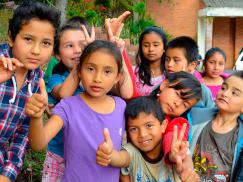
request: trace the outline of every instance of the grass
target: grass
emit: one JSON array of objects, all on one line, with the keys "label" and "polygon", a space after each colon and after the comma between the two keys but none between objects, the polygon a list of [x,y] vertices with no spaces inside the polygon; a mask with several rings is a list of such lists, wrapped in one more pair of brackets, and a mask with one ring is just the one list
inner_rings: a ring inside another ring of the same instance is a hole
[{"label": "grass", "polygon": [[2,42],[6,42],[8,39],[8,23],[9,19],[12,15],[12,10],[2,9],[0,9],[0,43]]}]

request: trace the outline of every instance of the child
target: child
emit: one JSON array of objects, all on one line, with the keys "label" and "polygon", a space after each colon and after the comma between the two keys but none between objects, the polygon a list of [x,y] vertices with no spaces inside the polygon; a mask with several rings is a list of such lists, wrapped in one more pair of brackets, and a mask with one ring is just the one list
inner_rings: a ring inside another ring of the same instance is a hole
[{"label": "child", "polygon": [[118,181],[119,177],[119,169],[111,167],[107,168],[103,168],[97,165],[95,161],[95,153],[98,146],[102,141],[102,132],[104,127],[108,128],[112,131],[111,136],[114,142],[114,147],[119,151],[124,127],[124,116],[125,102],[118,97],[106,95],[115,83],[119,81],[120,74],[122,67],[122,57],[120,52],[113,43],[97,40],[87,46],[82,53],[78,67],[78,73],[85,91],[79,95],[70,97],[62,100],[53,110],[53,115],[44,127],[41,117],[47,103],[47,94],[45,93],[44,82],[39,82],[42,86],[41,94],[35,94],[30,98],[26,108],[26,113],[31,116],[30,130],[29,137],[32,148],[36,150],[42,150],[47,144],[63,127],[64,131],[64,144],[65,166],[64,176],[62,181],[82,181],[85,176],[85,181],[92,182],[97,180],[109,182]]},{"label": "child", "polygon": [[[171,73],[167,75],[167,79],[163,81],[161,85],[150,94],[157,99],[166,117],[169,122],[167,127],[165,136],[163,138],[163,146],[165,159],[167,163],[169,163],[167,154],[169,154],[170,148],[171,138],[171,134],[173,130],[173,125],[177,125],[179,131],[183,125],[183,123],[187,123],[189,125],[187,120],[180,118],[180,116],[183,116],[190,121],[190,117],[189,112],[192,107],[200,100],[202,95],[202,90],[199,82],[192,74],[185,72],[181,71],[179,72]],[[189,127],[187,127],[183,140],[187,142],[190,132],[188,131]]]},{"label": "child", "polygon": [[[165,70],[167,74],[170,73],[181,71],[186,71],[192,74],[194,74],[195,70],[197,66],[198,56],[198,48],[197,44],[192,38],[185,36],[181,36],[171,40],[167,45],[166,49]],[[215,105],[214,104],[210,90],[204,85],[203,84],[201,85],[202,89],[202,99],[198,102],[196,106],[199,107],[212,107]]]},{"label": "child", "polygon": [[[80,83],[77,73],[76,67],[79,62],[79,59],[83,49],[89,41],[93,41],[92,36],[86,35],[87,30],[84,26],[84,30],[81,29],[81,25],[87,25],[83,19],[78,17],[74,17],[67,22],[61,29],[58,36],[56,44],[54,48],[54,52],[59,62],[54,68],[53,73],[49,79],[48,84],[47,90],[48,94],[48,104],[56,105],[61,99],[69,96],[74,95],[80,94],[84,90]],[[63,176],[64,170],[64,155],[63,132],[62,130],[49,142],[43,169],[42,182],[53,181],[57,182],[61,180]],[[87,29],[91,29],[88,26]]]},{"label": "child", "polygon": [[162,82],[163,78],[164,80],[163,74],[164,70],[163,65],[165,56],[164,51],[164,49],[167,43],[167,39],[165,34],[161,28],[154,26],[150,26],[152,27],[147,27],[142,33],[139,38],[139,49],[137,55],[136,62],[137,66],[136,66],[134,71],[136,78],[136,85],[138,92],[139,95],[149,95],[152,91],[154,87],[155,86]]},{"label": "child", "polygon": [[59,13],[46,5],[38,2],[24,1],[14,12],[12,19],[9,20],[9,44],[14,58],[0,57],[0,70],[1,74],[0,79],[0,88],[1,92],[0,101],[0,141],[0,182],[14,181],[20,171],[23,164],[23,158],[25,153],[25,149],[28,141],[27,134],[28,136],[30,118],[26,115],[24,110],[26,102],[31,95],[39,91],[38,81],[42,76],[42,72],[39,67],[48,61],[52,54],[56,32],[59,25]]},{"label": "child", "polygon": [[222,85],[222,84],[224,81],[228,76],[228,74],[225,74],[224,71],[226,60],[226,56],[223,50],[217,47],[215,47],[208,50],[205,55],[205,59],[203,61],[204,71],[202,74],[202,79],[198,81],[200,81],[206,85],[210,90],[212,94],[213,100],[214,101],[216,100],[216,96]]},{"label": "child", "polygon": [[[178,177],[175,171],[164,163],[163,158],[162,140],[161,136],[165,131],[167,124],[159,104],[156,100],[149,97],[139,97],[129,102],[125,111],[126,125],[126,129],[128,133],[128,136],[131,142],[124,145],[122,151],[117,151],[113,149],[113,142],[106,128],[104,131],[104,142],[99,147],[96,154],[97,163],[103,166],[111,165],[117,167],[123,167],[121,173],[126,175],[130,175],[130,181],[179,181]],[[177,138],[177,131],[174,132],[172,146],[178,148],[186,153],[186,145],[183,145],[181,141],[185,130],[185,125]],[[187,178],[187,180],[195,180],[196,174],[191,169],[190,176],[185,177],[182,172],[181,179]]]},{"label": "child", "polygon": [[233,74],[224,81],[215,101],[218,108],[218,110],[211,108],[204,109],[194,108],[192,110],[192,140],[190,146],[191,154],[193,154],[193,159],[196,172],[199,174],[201,181],[232,181],[233,175],[235,175],[232,171],[236,170],[236,163],[239,159],[239,154],[242,147],[243,139],[243,131],[242,120],[239,116],[243,113],[243,71],[241,71]]}]

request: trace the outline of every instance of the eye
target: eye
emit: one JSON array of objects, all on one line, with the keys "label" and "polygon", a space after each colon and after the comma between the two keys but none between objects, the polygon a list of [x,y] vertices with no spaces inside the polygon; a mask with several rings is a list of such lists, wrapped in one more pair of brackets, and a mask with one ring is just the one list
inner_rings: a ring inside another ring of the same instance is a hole
[{"label": "eye", "polygon": [[134,133],[138,132],[138,129],[135,127],[131,127],[128,129],[130,133]]},{"label": "eye", "polygon": [[177,58],[173,60],[176,62],[176,63],[180,61],[181,60]]},{"label": "eye", "polygon": [[52,43],[47,41],[44,41],[43,43],[44,47],[48,47],[52,45]]},{"label": "eye", "polygon": [[112,71],[110,70],[105,70],[105,74],[107,75],[112,73]]},{"label": "eye", "polygon": [[74,46],[71,44],[67,44],[63,47],[68,48],[72,48]]},{"label": "eye", "polygon": [[152,128],[153,126],[153,124],[151,123],[147,123],[146,126],[146,128]]},{"label": "eye", "polygon": [[32,39],[31,37],[24,37],[25,42],[30,43],[31,43]]},{"label": "eye", "polygon": [[87,69],[89,72],[93,72],[94,70],[94,68],[92,67],[87,67]]},{"label": "eye", "polygon": [[221,89],[222,91],[226,90],[226,86],[224,85],[222,85]]},{"label": "eye", "polygon": [[176,95],[179,97],[181,97],[181,95],[180,91],[176,91]]}]

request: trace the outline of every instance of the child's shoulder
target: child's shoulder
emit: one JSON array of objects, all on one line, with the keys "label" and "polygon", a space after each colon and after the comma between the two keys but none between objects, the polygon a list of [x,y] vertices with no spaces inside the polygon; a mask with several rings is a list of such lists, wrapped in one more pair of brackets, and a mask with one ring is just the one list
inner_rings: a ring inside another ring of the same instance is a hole
[{"label": "child's shoulder", "polygon": [[120,105],[124,107],[126,106],[126,102],[120,97],[116,96],[112,96],[114,99],[117,105]]}]

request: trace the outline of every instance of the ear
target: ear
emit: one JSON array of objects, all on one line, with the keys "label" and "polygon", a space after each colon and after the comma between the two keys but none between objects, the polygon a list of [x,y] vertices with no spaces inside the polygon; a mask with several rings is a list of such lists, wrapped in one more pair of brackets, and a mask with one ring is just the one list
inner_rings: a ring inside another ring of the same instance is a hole
[{"label": "ear", "polygon": [[13,40],[10,32],[8,32],[8,43],[11,48],[13,47],[14,41]]},{"label": "ear", "polygon": [[160,89],[161,91],[168,86],[169,82],[166,78],[160,85]]},{"label": "ear", "polygon": [[124,77],[122,73],[118,73],[116,78],[115,83],[116,85],[122,78],[123,80],[123,76]]},{"label": "ear", "polygon": [[168,124],[168,120],[166,119],[165,118],[162,122],[160,128],[161,126],[161,133],[163,134],[164,133],[166,129]]},{"label": "ear", "polygon": [[197,66],[197,61],[195,61],[191,62],[188,66],[187,69],[189,73],[193,74]]},{"label": "ear", "polygon": [[61,59],[61,58],[59,54],[55,55],[55,56],[60,63]]}]

